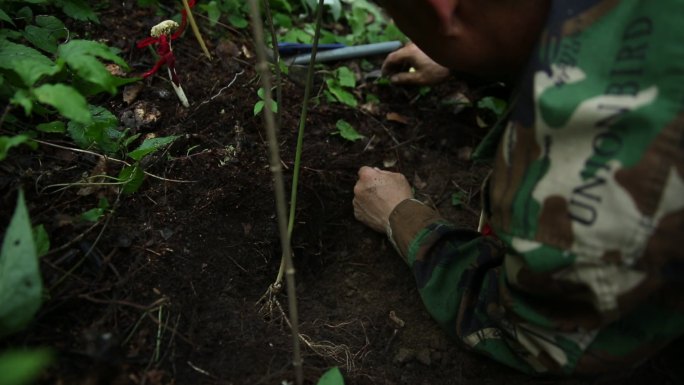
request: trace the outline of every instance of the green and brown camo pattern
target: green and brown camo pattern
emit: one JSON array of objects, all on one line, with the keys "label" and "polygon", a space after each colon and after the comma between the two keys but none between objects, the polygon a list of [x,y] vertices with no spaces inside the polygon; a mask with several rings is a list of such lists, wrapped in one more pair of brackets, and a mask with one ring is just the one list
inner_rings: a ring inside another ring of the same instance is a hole
[{"label": "green and brown camo pattern", "polygon": [[438,322],[467,346],[517,369],[531,373],[598,374],[634,367],[684,332],[684,190],[684,28],[684,0],[639,1],[635,0],[554,0],[547,26],[521,85],[518,100],[500,140],[486,194],[486,214],[498,238],[476,236],[438,219],[415,235],[404,255],[413,269],[425,305]]}]

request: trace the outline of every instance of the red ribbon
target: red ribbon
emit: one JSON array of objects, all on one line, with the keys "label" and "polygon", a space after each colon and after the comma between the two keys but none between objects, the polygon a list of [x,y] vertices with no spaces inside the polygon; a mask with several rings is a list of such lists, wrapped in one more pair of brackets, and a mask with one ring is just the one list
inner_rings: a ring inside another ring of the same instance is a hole
[{"label": "red ribbon", "polygon": [[[155,74],[165,63],[170,70],[171,70],[173,82],[178,86],[180,84],[178,76],[175,70],[175,57],[171,49],[170,42],[180,37],[187,25],[187,13],[184,7],[181,12],[181,22],[179,27],[170,37],[170,39],[165,35],[157,37],[148,37],[137,42],[137,48],[143,48],[152,45],[157,45],[156,51],[160,58],[151,69],[143,74],[143,79]],[[195,4],[197,0],[189,0],[188,4],[191,9]]]}]

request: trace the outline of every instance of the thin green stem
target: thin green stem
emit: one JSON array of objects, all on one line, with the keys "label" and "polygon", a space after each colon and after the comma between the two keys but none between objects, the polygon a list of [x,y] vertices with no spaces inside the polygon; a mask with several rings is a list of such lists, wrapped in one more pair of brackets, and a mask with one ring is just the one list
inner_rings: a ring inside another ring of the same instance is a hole
[{"label": "thin green stem", "polygon": [[182,0],[183,5],[186,12],[187,18],[192,30],[194,35],[206,57],[211,61],[212,59],[211,55],[208,50],[194,18],[192,11],[187,0]]},{"label": "thin green stem", "polygon": [[[294,226],[296,214],[297,195],[302,153],[304,132],[305,130],[309,101],[313,80],[315,60],[317,52],[321,26],[322,14],[324,0],[319,0],[316,15],[316,26],[311,54],[311,58],[308,65],[307,77],[299,124],[294,166],[292,184],[290,206],[288,228],[288,237],[291,238]],[[282,261],[275,283],[277,285],[281,282],[285,267],[284,262]]]},{"label": "thin green stem", "polygon": [[269,158],[270,168],[274,177],[274,188],[279,232],[287,276],[287,289],[290,321],[292,325],[293,356],[293,366],[295,370],[296,385],[301,385],[303,381],[302,363],[298,327],[298,318],[294,272],[291,257],[291,248],[289,235],[287,229],[286,206],[285,190],[276,132],[276,124],[271,106],[272,101],[271,82],[270,72],[266,58],[266,48],[264,40],[264,32],[258,0],[250,0],[250,8],[257,61],[256,68],[261,77],[265,103],[264,116],[269,148]]},{"label": "thin green stem", "polygon": [[269,26],[271,37],[273,56],[275,69],[276,81],[275,88],[276,86],[276,100],[278,108],[276,115],[276,119],[277,127],[281,127],[282,122],[281,117],[283,109],[282,88],[282,72],[280,66],[281,62],[278,47],[278,41],[270,6],[270,0],[264,0],[264,8]]}]

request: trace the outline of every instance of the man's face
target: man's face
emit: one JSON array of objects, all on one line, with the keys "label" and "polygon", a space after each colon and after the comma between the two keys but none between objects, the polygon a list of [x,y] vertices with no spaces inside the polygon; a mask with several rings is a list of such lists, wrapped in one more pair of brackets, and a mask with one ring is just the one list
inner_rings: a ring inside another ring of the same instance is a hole
[{"label": "man's face", "polygon": [[398,27],[427,54],[437,62],[454,70],[491,78],[504,79],[517,76],[528,59],[534,45],[541,33],[548,12],[549,0],[504,1],[500,0],[381,0],[381,4],[393,18]]}]

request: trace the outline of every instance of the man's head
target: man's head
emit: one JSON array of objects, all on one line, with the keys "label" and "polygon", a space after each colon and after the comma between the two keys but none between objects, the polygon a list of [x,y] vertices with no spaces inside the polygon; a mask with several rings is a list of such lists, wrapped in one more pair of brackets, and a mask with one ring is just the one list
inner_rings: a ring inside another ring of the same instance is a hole
[{"label": "man's head", "polygon": [[542,30],[548,11],[550,0],[381,0],[382,5],[394,19],[398,26],[426,53],[439,63],[454,70],[492,78],[511,78],[518,74],[526,62]]}]

